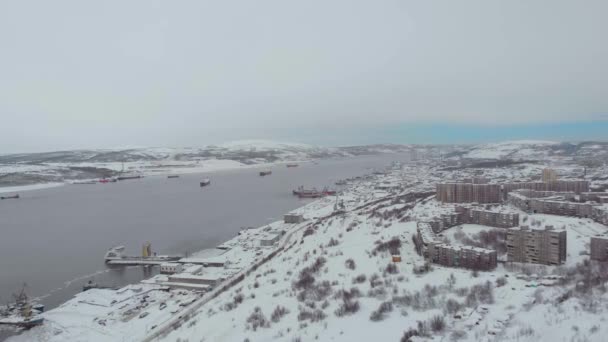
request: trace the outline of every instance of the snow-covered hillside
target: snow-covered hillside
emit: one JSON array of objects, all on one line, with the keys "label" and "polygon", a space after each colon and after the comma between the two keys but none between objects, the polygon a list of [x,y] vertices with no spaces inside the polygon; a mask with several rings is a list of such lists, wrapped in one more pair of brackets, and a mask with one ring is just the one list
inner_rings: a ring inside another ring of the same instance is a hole
[{"label": "snow-covered hillside", "polygon": [[463,157],[475,159],[538,159],[546,157],[549,153],[551,147],[559,144],[558,142],[548,141],[521,140],[519,141],[510,141],[497,143],[485,144],[475,146],[467,153]]},{"label": "snow-covered hillside", "polygon": [[[608,293],[604,288],[608,280],[607,265],[589,261],[589,241],[592,236],[608,233],[608,227],[586,218],[526,213],[508,204],[492,205],[491,209],[520,214],[523,223],[533,226],[550,225],[567,233],[567,260],[560,266],[502,262],[492,271],[481,271],[430,264],[418,252],[412,239],[418,223],[455,210],[455,205],[438,203],[433,197],[435,184],[443,179],[460,179],[475,175],[511,182],[529,178],[541,172],[543,165],[528,164],[488,169],[469,168],[449,170],[425,160],[414,164],[394,164],[385,171],[347,180],[348,186],[338,197],[325,197],[297,210],[309,220],[292,224],[279,221],[264,227],[248,230],[223,245],[225,266],[204,266],[199,275],[213,278],[217,274],[229,275],[202,296],[190,290],[173,289],[167,292],[158,287],[167,276],[162,275],[120,290],[85,293],[44,315],[48,322],[17,337],[13,341],[117,340],[158,341],[468,341],[603,341],[608,331],[605,318],[608,313]],[[443,243],[496,249],[500,260],[505,260],[504,229],[464,223],[447,229],[437,236]],[[263,246],[256,241],[269,230],[285,232],[275,246]],[[565,178],[577,173],[578,167],[573,164],[558,170]],[[490,231],[497,240],[482,243],[482,236],[490,236]],[[194,253],[188,262],[203,256]]]}]

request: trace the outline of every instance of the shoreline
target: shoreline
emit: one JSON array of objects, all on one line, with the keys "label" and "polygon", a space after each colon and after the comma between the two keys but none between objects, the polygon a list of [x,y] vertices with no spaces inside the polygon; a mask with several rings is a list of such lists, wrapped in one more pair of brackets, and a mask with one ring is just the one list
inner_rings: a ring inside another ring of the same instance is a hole
[{"label": "shoreline", "polygon": [[[213,159],[203,163],[198,167],[182,167],[178,165],[161,165],[155,166],[149,163],[144,164],[137,162],[129,166],[131,168],[139,167],[137,169],[133,169],[127,172],[140,174],[145,177],[176,175],[201,174],[224,171],[232,171],[244,169],[269,168],[292,163],[304,164],[312,162],[315,160],[278,161],[273,163],[245,164],[232,160],[227,159],[223,160],[217,159]],[[0,188],[0,194],[23,192],[36,190],[40,190],[68,185],[74,185],[74,182],[81,181],[96,181],[102,178],[89,178],[87,179],[71,179],[60,182],[39,183],[24,185],[5,186]],[[82,163],[78,164],[68,164],[73,167],[91,167],[106,168],[111,164],[122,164],[120,163]],[[216,161],[210,164],[209,161]]]}]

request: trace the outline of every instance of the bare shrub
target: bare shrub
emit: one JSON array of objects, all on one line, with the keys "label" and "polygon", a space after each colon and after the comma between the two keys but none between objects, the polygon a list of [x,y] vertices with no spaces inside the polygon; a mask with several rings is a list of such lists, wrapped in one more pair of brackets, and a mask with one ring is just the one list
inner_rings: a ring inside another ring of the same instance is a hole
[{"label": "bare shrub", "polygon": [[378,286],[373,288],[371,288],[368,292],[367,294],[369,298],[370,297],[382,299],[386,298],[388,294],[386,288],[383,286]]},{"label": "bare shrub", "polygon": [[305,288],[297,294],[297,299],[301,301],[311,300],[315,301],[319,301],[323,300],[331,294],[332,290],[331,285],[329,281],[326,280],[319,283],[313,284]]},{"label": "bare shrub", "polygon": [[306,236],[313,235],[315,233],[315,229],[311,227],[309,227],[304,231],[303,236],[304,237],[308,237]]},{"label": "bare shrub", "polygon": [[370,320],[375,321],[379,321],[384,319],[385,318],[385,314],[390,312],[394,309],[392,303],[387,301],[380,304],[379,308],[371,313],[370,318]]},{"label": "bare shrub", "polygon": [[400,237],[394,237],[390,240],[385,242],[382,242],[378,243],[378,244],[374,250],[376,252],[383,252],[387,251],[391,253],[392,254],[399,254],[399,248],[400,250],[402,244],[400,239],[398,238]]},{"label": "bare shrub", "polygon": [[378,274],[374,273],[369,279],[370,287],[373,288],[379,286],[383,284],[383,282],[380,278]]},{"label": "bare shrub", "polygon": [[333,247],[339,245],[339,241],[336,239],[332,237],[327,245],[327,247]]},{"label": "bare shrub", "polygon": [[271,315],[271,320],[276,323],[279,322],[282,317],[289,313],[289,310],[286,308],[282,306],[278,305],[274,310]]},{"label": "bare shrub", "polygon": [[265,328],[269,327],[269,323],[259,307],[255,307],[254,310],[251,314],[247,319],[247,323],[249,324],[249,327],[255,331],[259,328]]},{"label": "bare shrub", "polygon": [[397,266],[393,263],[392,262],[388,264],[385,269],[385,272],[389,274],[395,274],[399,273]]},{"label": "bare shrub", "polygon": [[340,305],[335,311],[335,315],[339,317],[342,317],[346,315],[350,315],[355,313],[359,311],[360,307],[358,300],[355,300],[347,297],[343,297],[342,299],[343,301]]},{"label": "bare shrub", "polygon": [[412,342],[412,338],[419,335],[418,331],[416,329],[410,328],[409,330],[405,331],[401,339],[400,338],[400,342]]},{"label": "bare shrub", "polygon": [[430,327],[433,332],[439,332],[444,330],[446,326],[445,320],[443,316],[437,315],[430,319]]},{"label": "bare shrub", "polygon": [[352,279],[354,284],[358,284],[362,283],[366,281],[366,276],[365,274],[361,274]]},{"label": "bare shrub", "polygon": [[300,310],[298,316],[298,320],[300,321],[309,320],[312,322],[317,322],[322,320],[326,318],[326,314],[321,310],[319,309],[311,310],[304,308],[300,307]]},{"label": "bare shrub", "polygon": [[357,287],[353,287],[349,290],[344,290],[344,289],[337,291],[335,295],[334,294],[334,298],[339,299],[346,299],[348,300],[362,296],[360,291]]},{"label": "bare shrub", "polygon": [[450,338],[453,341],[457,341],[463,339],[467,337],[467,333],[465,331],[461,330],[456,330],[451,333]]},{"label": "bare shrub", "polygon": [[499,287],[503,286],[507,284],[507,279],[504,277],[500,277],[496,279],[496,286]]},{"label": "bare shrub", "polygon": [[345,266],[347,269],[354,270],[356,267],[355,261],[352,259],[347,259],[345,262]]},{"label": "bare shrub", "polygon": [[470,307],[476,306],[478,303],[489,304],[494,303],[493,289],[492,285],[489,281],[484,284],[477,284],[471,287],[470,291],[466,297],[465,304]]},{"label": "bare shrub", "polygon": [[447,300],[445,306],[446,311],[450,314],[453,314],[457,312],[461,309],[461,304],[457,301],[451,298]]}]

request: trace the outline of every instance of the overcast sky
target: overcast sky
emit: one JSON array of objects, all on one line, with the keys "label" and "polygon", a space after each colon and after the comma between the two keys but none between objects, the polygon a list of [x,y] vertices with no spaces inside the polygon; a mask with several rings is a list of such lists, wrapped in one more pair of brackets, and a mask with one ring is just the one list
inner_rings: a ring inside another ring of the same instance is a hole
[{"label": "overcast sky", "polygon": [[[331,144],[370,142],[383,128],[443,125],[495,127],[506,125],[541,125],[552,122],[600,122],[608,120],[608,86],[607,1],[512,0],[498,1],[326,1],[273,1],[132,0],[126,1],[0,0],[0,152],[143,145],[148,146],[196,146],[238,139],[263,138],[318,143],[333,133]],[[408,142],[408,136],[400,136],[397,142]]]}]

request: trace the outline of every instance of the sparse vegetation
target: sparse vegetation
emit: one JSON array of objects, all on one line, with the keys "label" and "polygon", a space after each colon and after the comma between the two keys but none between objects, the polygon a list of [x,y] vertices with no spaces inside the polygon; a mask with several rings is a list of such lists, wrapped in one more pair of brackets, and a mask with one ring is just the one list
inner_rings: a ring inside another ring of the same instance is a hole
[{"label": "sparse vegetation", "polygon": [[275,323],[279,322],[282,317],[289,313],[289,310],[282,306],[278,305],[274,310],[271,315],[271,321]]},{"label": "sparse vegetation", "polygon": [[247,319],[248,327],[255,331],[259,328],[266,328],[270,326],[270,325],[265,316],[262,312],[260,307],[255,307],[254,310]]}]

